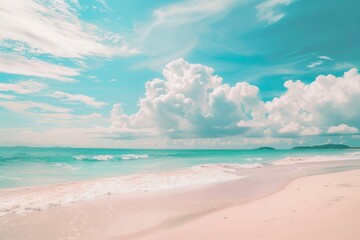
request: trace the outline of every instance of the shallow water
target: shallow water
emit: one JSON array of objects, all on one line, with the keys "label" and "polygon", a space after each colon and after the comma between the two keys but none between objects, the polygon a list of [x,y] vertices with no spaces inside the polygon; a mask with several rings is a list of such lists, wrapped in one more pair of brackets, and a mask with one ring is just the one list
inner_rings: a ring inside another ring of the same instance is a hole
[{"label": "shallow water", "polygon": [[[39,148],[17,147],[0,147],[0,188],[10,188],[57,184],[61,183],[112,177],[124,176],[136,174],[149,174],[173,171],[191,168],[195,166],[207,164],[221,164],[228,163],[245,165],[242,167],[255,167],[272,163],[279,160],[285,160],[286,165],[298,159],[301,161],[313,161],[333,159],[354,159],[359,155],[359,151],[343,150],[139,150],[128,149],[62,148]],[[193,172],[201,169],[192,168]]]}]

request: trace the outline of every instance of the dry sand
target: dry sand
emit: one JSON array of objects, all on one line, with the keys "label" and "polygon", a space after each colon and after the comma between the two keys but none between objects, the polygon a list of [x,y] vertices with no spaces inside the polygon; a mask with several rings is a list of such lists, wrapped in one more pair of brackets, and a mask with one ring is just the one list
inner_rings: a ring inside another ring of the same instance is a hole
[{"label": "dry sand", "polygon": [[183,240],[200,239],[209,240],[284,240],[360,240],[360,170],[351,171],[305,177],[295,180],[279,192],[255,201],[209,214],[193,221],[184,224],[175,228],[165,230],[140,238],[148,240]]}]

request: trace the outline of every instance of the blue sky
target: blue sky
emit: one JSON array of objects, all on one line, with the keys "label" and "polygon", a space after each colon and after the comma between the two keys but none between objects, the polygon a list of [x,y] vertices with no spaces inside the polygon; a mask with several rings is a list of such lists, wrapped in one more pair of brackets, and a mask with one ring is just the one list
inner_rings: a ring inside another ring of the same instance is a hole
[{"label": "blue sky", "polygon": [[246,148],[266,145],[278,147],[286,147],[302,144],[345,143],[353,146],[360,145],[360,78],[356,69],[360,63],[359,31],[360,17],[357,11],[360,7],[359,1],[262,0],[258,1],[214,0],[153,1],[77,0],[25,0],[21,1],[5,0],[0,3],[0,145],[107,147],[165,148]]}]

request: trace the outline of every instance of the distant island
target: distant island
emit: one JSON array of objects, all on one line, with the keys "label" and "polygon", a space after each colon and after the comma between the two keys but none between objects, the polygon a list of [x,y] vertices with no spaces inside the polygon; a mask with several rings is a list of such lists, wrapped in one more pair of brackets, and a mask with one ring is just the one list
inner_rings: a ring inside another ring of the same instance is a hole
[{"label": "distant island", "polygon": [[307,146],[298,146],[291,149],[348,149],[352,148],[348,146],[343,144],[325,144],[323,145]]},{"label": "distant island", "polygon": [[261,147],[254,149],[255,150],[275,150],[275,148],[269,147]]}]

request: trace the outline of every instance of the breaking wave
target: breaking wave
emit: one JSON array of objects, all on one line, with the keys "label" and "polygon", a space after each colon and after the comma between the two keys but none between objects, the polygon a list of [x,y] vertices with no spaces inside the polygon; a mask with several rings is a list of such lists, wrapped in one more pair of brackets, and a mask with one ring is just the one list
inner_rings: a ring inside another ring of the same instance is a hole
[{"label": "breaking wave", "polygon": [[136,159],[134,160],[139,159],[146,159],[150,157],[146,154],[123,154],[122,156],[121,154],[121,159],[124,160],[131,160]]},{"label": "breaking wave", "polygon": [[97,161],[101,161],[118,160],[130,160],[145,159],[149,158],[149,155],[145,154],[124,154],[120,155],[76,155],[72,157],[77,160]]},{"label": "breaking wave", "polygon": [[180,170],[152,174],[146,173],[87,181],[48,186],[0,190],[0,216],[11,214],[31,212],[32,211],[38,211],[58,206],[65,205],[91,199],[102,196],[114,194],[161,191],[178,188],[182,188],[230,181],[247,177],[241,175],[238,170],[243,168],[256,167],[260,167],[257,165],[249,164],[249,166],[240,164],[207,164],[192,167]]},{"label": "breaking wave", "polygon": [[94,156],[86,155],[77,155],[72,157],[76,159],[77,160],[87,160],[104,161],[111,160],[115,157],[112,155],[92,155]]}]

